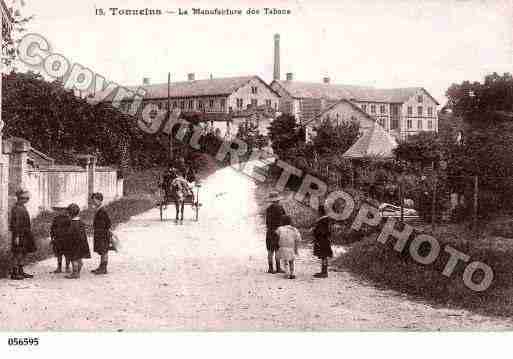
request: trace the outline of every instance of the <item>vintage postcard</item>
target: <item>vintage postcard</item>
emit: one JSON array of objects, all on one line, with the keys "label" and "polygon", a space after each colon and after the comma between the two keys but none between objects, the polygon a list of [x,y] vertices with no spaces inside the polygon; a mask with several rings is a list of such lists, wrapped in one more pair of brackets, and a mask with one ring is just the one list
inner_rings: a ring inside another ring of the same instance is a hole
[{"label": "vintage postcard", "polygon": [[510,1],[493,0],[237,1],[136,0],[118,1],[0,0],[2,19],[0,202],[0,332],[36,332],[32,335],[9,335],[8,346],[38,346],[38,332],[244,331],[500,331],[513,329],[513,76],[513,10]]}]

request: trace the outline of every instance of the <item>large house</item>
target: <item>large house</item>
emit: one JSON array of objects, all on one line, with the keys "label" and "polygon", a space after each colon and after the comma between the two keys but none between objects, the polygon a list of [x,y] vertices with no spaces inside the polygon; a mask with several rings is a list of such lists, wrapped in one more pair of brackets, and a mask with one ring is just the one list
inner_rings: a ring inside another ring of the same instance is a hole
[{"label": "large house", "polygon": [[[145,91],[142,108],[149,103],[155,104],[160,109],[166,109],[168,101],[168,90],[171,109],[177,108],[186,113],[191,112],[202,114],[205,121],[211,122],[213,126],[219,128],[221,124],[214,124],[213,122],[220,122],[224,123],[221,127],[227,128],[232,117],[236,117],[236,114],[252,108],[259,108],[263,107],[277,111],[279,103],[279,95],[258,76],[228,77],[196,80],[193,74],[188,74],[188,81],[170,83],[169,90],[168,83],[152,84],[146,79],[142,86],[126,88],[135,92],[142,87]],[[131,104],[130,99],[126,99],[126,102],[122,100],[119,106],[122,111],[129,111]],[[102,100],[112,102],[113,94]]]},{"label": "large house", "polygon": [[274,80],[270,85],[280,96],[279,111],[295,116],[300,123],[307,128],[307,132],[323,119],[328,118],[340,121],[356,120],[365,127],[369,118],[377,122],[397,139],[404,139],[421,131],[438,131],[437,107],[439,104],[424,88],[420,87],[385,89],[378,89],[371,87],[331,84],[329,78],[324,78],[323,83],[317,83],[294,81],[292,73],[287,73],[286,80]]}]

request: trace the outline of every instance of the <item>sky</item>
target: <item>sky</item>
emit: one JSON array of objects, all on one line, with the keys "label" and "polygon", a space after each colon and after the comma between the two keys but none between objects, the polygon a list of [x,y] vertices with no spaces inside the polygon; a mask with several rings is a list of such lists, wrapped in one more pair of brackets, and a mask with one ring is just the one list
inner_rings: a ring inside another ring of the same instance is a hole
[{"label": "sky", "polygon": [[[41,34],[50,42],[53,51],[64,55],[73,63],[79,63],[121,85],[139,85],[146,76],[153,83],[166,83],[168,71],[174,81],[185,81],[188,73],[195,72],[196,79],[227,76],[258,75],[267,82],[272,82],[273,64],[273,35],[278,32],[281,37],[281,79],[290,71],[296,80],[319,82],[328,75],[333,83],[372,86],[382,88],[424,86],[443,106],[445,90],[452,84],[466,80],[480,81],[490,72],[513,72],[513,13],[508,0],[386,0],[333,1],[287,0],[240,1],[90,0],[73,1],[63,0],[25,0],[23,15],[35,15],[27,27],[29,32]],[[242,9],[243,16],[181,16],[174,14],[151,16],[94,15],[98,8],[142,9],[147,8],[175,11],[194,7],[206,9],[219,8]],[[261,9],[265,7],[291,10],[291,15],[245,15],[247,8]]]}]

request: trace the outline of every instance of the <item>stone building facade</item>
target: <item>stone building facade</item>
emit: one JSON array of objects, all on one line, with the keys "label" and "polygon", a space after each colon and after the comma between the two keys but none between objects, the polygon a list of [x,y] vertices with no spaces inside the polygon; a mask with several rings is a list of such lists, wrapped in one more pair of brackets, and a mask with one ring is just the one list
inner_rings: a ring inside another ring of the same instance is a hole
[{"label": "stone building facade", "polygon": [[333,111],[333,106],[344,100],[339,109],[343,112],[348,109],[346,101],[350,101],[371,117],[397,139],[405,139],[409,136],[424,131],[438,131],[437,109],[439,104],[424,88],[420,87],[385,89],[378,89],[371,87],[331,84],[329,78],[324,78],[322,83],[315,83],[295,81],[292,74],[288,73],[285,80],[274,80],[270,85],[280,96],[279,111],[293,115],[303,126],[310,126],[311,121],[317,121],[325,111]]}]

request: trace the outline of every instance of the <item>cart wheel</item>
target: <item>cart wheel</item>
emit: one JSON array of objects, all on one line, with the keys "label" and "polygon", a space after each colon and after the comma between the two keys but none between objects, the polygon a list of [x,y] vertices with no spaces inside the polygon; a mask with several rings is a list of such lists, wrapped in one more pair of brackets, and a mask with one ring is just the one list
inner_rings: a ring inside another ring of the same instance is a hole
[{"label": "cart wheel", "polygon": [[164,204],[160,203],[160,220],[163,221],[163,205]]}]

